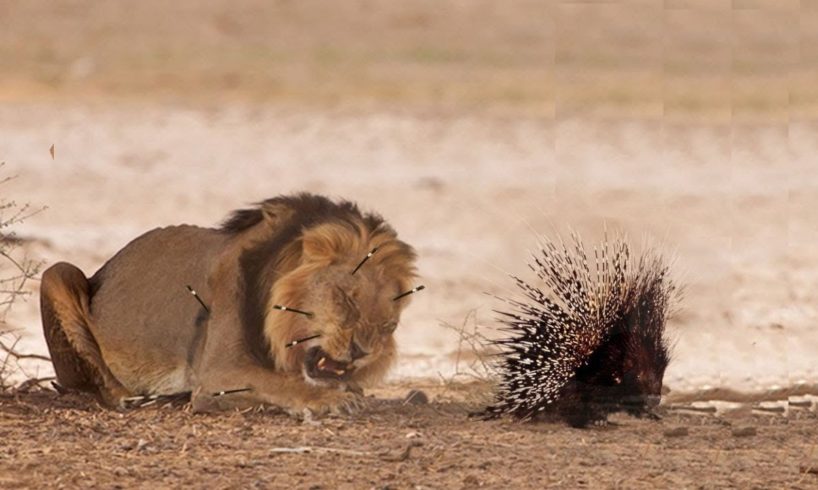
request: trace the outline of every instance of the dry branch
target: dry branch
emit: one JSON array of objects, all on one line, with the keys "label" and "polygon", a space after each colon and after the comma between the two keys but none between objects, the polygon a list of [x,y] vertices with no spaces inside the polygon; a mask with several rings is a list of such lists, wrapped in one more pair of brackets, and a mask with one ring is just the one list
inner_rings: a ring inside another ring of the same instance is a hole
[{"label": "dry branch", "polygon": [[11,346],[6,345],[1,339],[0,342],[0,351],[4,352],[7,357],[10,357],[16,360],[27,359],[31,359],[40,360],[48,362],[51,362],[51,359],[47,356],[36,354],[23,354],[16,351],[13,346],[20,340],[15,340],[14,344]]},{"label": "dry branch", "polygon": [[[12,376],[19,373],[25,373],[20,365],[21,360],[51,361],[48,357],[35,354],[25,354],[18,351],[16,347],[20,339],[6,323],[6,316],[11,308],[18,300],[31,294],[27,287],[30,281],[35,279],[41,264],[30,259],[19,251],[21,243],[11,228],[45,209],[46,208],[32,208],[29,204],[19,205],[14,201],[0,196],[0,339],[6,337],[9,343],[0,340],[0,392],[10,388],[9,383]],[[42,381],[27,375],[26,390]],[[0,185],[7,183],[16,177],[12,176],[0,178]],[[1,169],[6,162],[0,162]]]},{"label": "dry branch", "polygon": [[[475,310],[471,310],[458,327],[444,322],[442,326],[456,333],[458,337],[458,346],[455,355],[455,371],[450,382],[458,377],[465,376],[477,381],[489,381],[494,371],[491,359],[494,352],[491,340],[482,333],[477,322]],[[464,360],[464,354],[470,355],[470,360]]]}]

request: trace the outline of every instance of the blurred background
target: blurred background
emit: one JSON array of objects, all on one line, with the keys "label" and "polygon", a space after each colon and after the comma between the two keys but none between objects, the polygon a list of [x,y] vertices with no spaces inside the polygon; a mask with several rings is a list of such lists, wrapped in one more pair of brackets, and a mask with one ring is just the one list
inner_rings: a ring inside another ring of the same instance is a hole
[{"label": "blurred background", "polygon": [[[384,215],[420,254],[420,273],[428,289],[416,297],[399,330],[403,358],[393,376],[446,377],[468,368],[468,356],[457,356],[458,328],[492,330],[497,302],[487,294],[513,294],[509,272],[526,276],[528,252],[536,247],[536,236],[579,231],[590,245],[601,237],[603,226],[628,233],[635,246],[646,240],[674,259],[674,272],[686,286],[685,300],[670,326],[677,347],[666,380],[672,391],[724,387],[756,392],[818,384],[818,166],[812,161],[818,147],[818,0],[642,0],[600,1],[366,0],[327,2],[309,0],[136,2],[0,0],[0,161],[5,161],[3,197],[48,208],[15,226],[23,252],[46,265],[68,259],[91,274],[128,241],[151,227],[180,223],[214,226],[232,209],[282,193],[305,190],[353,200]],[[45,354],[36,294],[13,307],[7,321],[22,332],[21,349]],[[32,374],[47,375],[50,365],[31,363]]]}]

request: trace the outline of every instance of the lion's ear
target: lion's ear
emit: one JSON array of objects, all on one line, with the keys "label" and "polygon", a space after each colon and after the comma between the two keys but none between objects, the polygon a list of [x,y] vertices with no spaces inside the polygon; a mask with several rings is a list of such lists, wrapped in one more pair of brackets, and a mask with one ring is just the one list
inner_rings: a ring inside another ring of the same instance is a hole
[{"label": "lion's ear", "polygon": [[270,227],[278,227],[289,220],[292,216],[294,212],[292,208],[286,205],[278,203],[264,203],[260,208],[264,220]]}]

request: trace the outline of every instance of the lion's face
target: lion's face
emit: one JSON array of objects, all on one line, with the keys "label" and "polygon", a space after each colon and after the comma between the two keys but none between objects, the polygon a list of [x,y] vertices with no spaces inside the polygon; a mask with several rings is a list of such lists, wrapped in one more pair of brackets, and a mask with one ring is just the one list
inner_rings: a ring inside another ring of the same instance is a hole
[{"label": "lion's face", "polygon": [[381,362],[394,355],[393,333],[398,325],[402,303],[393,299],[400,291],[398,282],[388,277],[380,277],[376,270],[363,270],[354,275],[350,274],[348,265],[331,267],[317,272],[308,280],[304,297],[304,306],[309,305],[312,317],[303,319],[310,335],[321,335],[307,345],[303,361],[302,372],[307,379],[313,381],[331,381],[355,379],[360,371],[367,366]]},{"label": "lion's face", "polygon": [[[409,304],[410,298],[394,299],[401,293],[411,288],[414,275],[414,254],[408,246],[396,239],[393,232],[361,237],[342,228],[330,229],[324,228],[305,235],[300,265],[279,280],[273,291],[273,302],[311,313],[306,315],[275,311],[268,313],[266,330],[278,369],[300,372],[308,382],[321,385],[348,384],[365,385],[382,377],[395,358],[394,332],[397,328],[402,310]],[[379,250],[353,274],[362,258],[376,246]],[[291,348],[281,348],[292,341],[316,336]]]}]

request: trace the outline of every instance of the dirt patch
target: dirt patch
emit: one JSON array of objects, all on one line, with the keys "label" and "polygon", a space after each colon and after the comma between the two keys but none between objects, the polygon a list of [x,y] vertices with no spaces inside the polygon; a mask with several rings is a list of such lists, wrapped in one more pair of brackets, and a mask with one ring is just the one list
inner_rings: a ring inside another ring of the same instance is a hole
[{"label": "dirt patch", "polygon": [[[372,398],[367,409],[359,415],[304,422],[270,411],[204,415],[191,414],[185,407],[152,407],[121,413],[99,407],[92,398],[44,392],[0,397],[0,484],[5,488],[75,487],[134,488],[142,487],[275,488],[596,488],[719,487],[818,488],[817,414],[809,411],[796,412],[787,417],[746,413],[722,417],[672,412],[657,422],[614,416],[615,426],[580,430],[557,424],[475,420],[467,415],[478,405],[453,399],[444,393],[430,393],[430,404],[406,404],[399,398]],[[392,386],[391,393],[409,391],[406,386]]]}]

